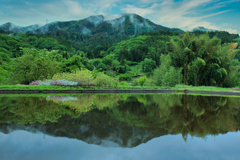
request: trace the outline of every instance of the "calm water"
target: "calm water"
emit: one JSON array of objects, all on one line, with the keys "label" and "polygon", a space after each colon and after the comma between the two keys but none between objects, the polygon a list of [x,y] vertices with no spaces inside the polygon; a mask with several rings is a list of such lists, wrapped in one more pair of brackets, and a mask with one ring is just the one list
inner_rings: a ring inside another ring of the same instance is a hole
[{"label": "calm water", "polygon": [[0,160],[55,160],[81,159],[92,160],[96,159],[107,160],[120,160],[124,159],[149,160],[165,160],[170,159],[177,160],[181,159],[188,160],[198,159],[223,160],[232,160],[239,159],[240,155],[240,97],[202,96],[198,96],[182,94],[103,94],[99,95],[89,94],[73,95],[0,95]]}]

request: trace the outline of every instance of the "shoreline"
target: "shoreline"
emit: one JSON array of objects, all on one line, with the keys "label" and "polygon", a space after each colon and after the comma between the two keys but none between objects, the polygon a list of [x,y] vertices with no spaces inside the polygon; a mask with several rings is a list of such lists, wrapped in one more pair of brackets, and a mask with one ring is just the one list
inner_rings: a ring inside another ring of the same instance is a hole
[{"label": "shoreline", "polygon": [[89,90],[85,89],[86,90],[0,90],[0,94],[30,94],[32,93],[37,94],[60,93],[174,93],[174,92],[178,93],[180,92],[188,94],[189,93],[203,94],[218,95],[231,95],[240,96],[240,92],[232,91],[233,92],[215,91],[211,91],[201,90],[203,91],[189,90],[185,89],[185,90],[164,89],[103,89],[105,90],[101,89],[96,90],[90,89]]}]

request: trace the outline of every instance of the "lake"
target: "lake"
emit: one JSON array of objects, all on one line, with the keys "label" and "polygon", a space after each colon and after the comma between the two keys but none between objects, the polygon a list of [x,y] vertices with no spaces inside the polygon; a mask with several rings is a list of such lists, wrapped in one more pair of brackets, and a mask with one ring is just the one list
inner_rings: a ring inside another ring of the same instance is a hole
[{"label": "lake", "polygon": [[204,159],[213,160],[232,160],[239,159],[240,153],[240,97],[193,95],[180,93],[142,94],[127,94],[36,94],[23,94],[17,95],[12,94],[0,95],[0,160],[67,160],[71,159],[92,160],[162,160],[196,160],[200,160]]}]

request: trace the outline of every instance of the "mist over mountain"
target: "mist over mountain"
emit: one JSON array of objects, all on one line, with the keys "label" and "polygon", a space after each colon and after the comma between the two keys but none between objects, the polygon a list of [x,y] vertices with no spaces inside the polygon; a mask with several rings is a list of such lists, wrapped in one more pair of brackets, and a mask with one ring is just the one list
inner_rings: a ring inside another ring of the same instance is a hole
[{"label": "mist over mountain", "polygon": [[32,32],[37,29],[41,27],[42,26],[37,24],[24,27],[21,27],[14,24],[10,22],[8,22],[0,26],[0,30],[9,31],[18,33],[25,32]]},{"label": "mist over mountain", "polygon": [[76,21],[75,20],[71,21],[67,21],[61,22],[59,21],[50,23],[43,26],[38,25],[34,25],[23,27],[17,26],[9,22],[0,26],[0,30],[16,32],[18,33],[23,32],[27,32],[37,34],[49,32],[54,31],[66,31],[78,33],[88,35],[93,35],[99,33],[105,33],[109,35],[116,35],[120,34],[129,35],[135,35],[144,32],[156,31],[160,30],[169,31],[179,32],[183,32],[182,30],[175,28],[170,28],[155,24],[149,20],[142,17],[136,14],[123,14],[121,15],[100,15],[92,16]]},{"label": "mist over mountain", "polygon": [[212,32],[216,31],[216,30],[204,28],[204,27],[199,26],[199,27],[193,29],[193,33],[195,31],[205,31],[203,32],[212,31]]}]

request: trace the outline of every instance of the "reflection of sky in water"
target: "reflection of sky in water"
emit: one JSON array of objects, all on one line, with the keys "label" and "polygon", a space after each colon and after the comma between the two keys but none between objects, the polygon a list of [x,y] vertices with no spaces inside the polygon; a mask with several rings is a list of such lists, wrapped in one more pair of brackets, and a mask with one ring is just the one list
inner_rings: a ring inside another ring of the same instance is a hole
[{"label": "reflection of sky in water", "polygon": [[45,99],[50,100],[63,101],[74,101],[79,99],[77,97],[67,96],[49,96]]},{"label": "reflection of sky in water", "polygon": [[70,159],[93,160],[97,159],[104,160],[120,160],[124,159],[135,160],[174,160],[201,160],[205,159],[210,160],[235,160],[240,158],[240,132],[234,132],[214,137],[213,136],[209,136],[205,139],[193,137],[193,138],[189,137],[186,143],[180,135],[168,135],[153,139],[144,144],[142,144],[134,148],[123,148],[109,147],[109,148],[96,145],[91,145],[79,140],[57,137],[52,137],[45,135],[45,140],[42,133],[35,134],[24,131],[14,131],[13,133],[7,134],[0,133],[0,160],[66,160]]}]

